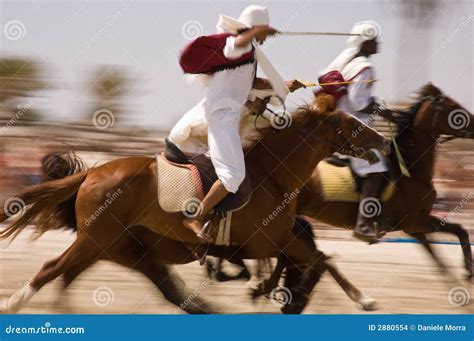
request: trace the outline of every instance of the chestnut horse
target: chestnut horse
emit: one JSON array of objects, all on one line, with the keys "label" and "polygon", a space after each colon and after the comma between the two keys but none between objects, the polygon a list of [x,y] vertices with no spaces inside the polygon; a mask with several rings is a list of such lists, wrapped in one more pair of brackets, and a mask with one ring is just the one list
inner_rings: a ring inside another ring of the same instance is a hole
[{"label": "chestnut horse", "polygon": [[[426,234],[437,232],[450,233],[458,237],[462,249],[467,278],[472,280],[473,274],[472,252],[468,233],[461,225],[447,222],[430,214],[436,198],[436,191],[432,181],[435,163],[436,146],[442,134],[444,139],[461,138],[474,139],[474,116],[432,84],[428,83],[418,91],[418,100],[406,111],[400,111],[399,115],[405,116],[407,125],[399,127],[396,140],[411,177],[403,176],[395,153],[391,153],[390,160],[394,168],[395,191],[392,197],[384,203],[381,213],[377,218],[379,229],[387,232],[402,231],[416,238],[435,260],[443,271],[445,267],[432,248]],[[353,229],[356,222],[359,207],[358,203],[331,201],[325,201],[319,171],[315,168],[310,179],[301,190],[297,202],[297,214],[305,215],[330,225],[347,229]],[[269,292],[278,285],[278,280],[288,261],[280,257],[275,270],[270,278],[260,284],[254,295],[261,295]],[[341,283],[344,289],[350,296],[351,288],[345,283]],[[292,269],[288,271],[298,272],[298,270]]]},{"label": "chestnut horse", "polygon": [[[256,259],[274,257],[282,253],[305,273],[298,285],[300,295],[285,312],[301,312],[307,302],[307,297],[324,269],[324,257],[291,233],[296,213],[296,200],[287,203],[288,194],[297,192],[309,178],[319,161],[337,151],[373,159],[374,155],[370,148],[386,152],[389,148],[385,138],[346,113],[337,111],[332,97],[324,95],[317,97],[313,106],[300,108],[292,116],[292,125],[283,129],[265,128],[250,146],[245,148],[245,159],[254,188],[250,202],[243,208],[233,213],[231,246],[203,245],[196,235],[183,226],[181,213],[165,213],[157,202],[157,178],[155,157],[135,157],[118,159],[94,168],[27,188],[16,196],[26,204],[21,216],[0,233],[0,238],[14,237],[31,223],[36,222],[34,229],[38,235],[48,230],[60,228],[66,224],[77,230],[77,238],[63,254],[48,262],[28,284],[4,302],[3,310],[11,312],[20,309],[33,294],[56,277],[63,275],[66,287],[82,272],[100,259],[106,259],[142,272],[159,288],[170,302],[182,307],[187,296],[180,288],[166,265],[187,263],[195,260],[193,249],[208,248],[209,254],[227,258],[233,255],[243,258]],[[204,303],[193,300],[182,309],[191,313],[202,313],[210,311]],[[0,222],[5,221],[11,214],[8,209],[0,214]],[[363,132],[354,138],[352,132],[362,128]],[[278,214],[268,218],[278,208]],[[74,173],[67,170],[64,174]]]}]

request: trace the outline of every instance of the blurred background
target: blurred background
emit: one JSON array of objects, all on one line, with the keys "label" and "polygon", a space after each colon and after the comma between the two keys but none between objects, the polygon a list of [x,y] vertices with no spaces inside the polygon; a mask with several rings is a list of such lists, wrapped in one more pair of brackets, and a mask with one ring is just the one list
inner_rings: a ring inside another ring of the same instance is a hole
[{"label": "blurred background", "polygon": [[[375,87],[375,94],[390,104],[403,106],[410,102],[410,94],[430,80],[469,111],[473,111],[474,21],[474,2],[470,0],[299,0],[235,1],[213,0],[164,1],[124,0],[108,1],[0,0],[0,202],[4,201],[24,187],[40,181],[40,161],[42,156],[53,151],[76,151],[90,166],[115,158],[130,155],[152,155],[162,149],[164,137],[175,122],[200,99],[201,89],[187,84],[178,63],[179,52],[186,43],[200,35],[214,33],[219,13],[236,17],[246,5],[253,3],[266,5],[269,9],[273,26],[281,30],[349,32],[354,23],[361,20],[376,20],[381,28],[381,49],[374,62],[379,80]],[[470,231],[472,242],[474,231],[474,201],[470,200],[474,189],[473,142],[456,140],[439,146],[435,182],[439,197],[435,207],[435,213],[461,223]],[[265,51],[284,78],[316,81],[318,74],[344,47],[345,37],[300,37],[273,37],[265,47]],[[319,238],[327,241],[352,239],[350,232],[321,225],[317,233]],[[289,107],[311,100],[312,90],[302,90],[288,96]],[[24,275],[18,262],[13,262],[8,266],[16,274],[5,289],[9,292]],[[62,237],[45,237],[47,245],[58,252],[65,246]],[[389,311],[394,312],[421,312],[404,304]],[[364,286],[383,289],[387,284],[367,280]],[[31,248],[17,243],[17,253],[23,257]],[[330,301],[314,312],[334,312]],[[359,247],[354,260],[360,259],[367,248]],[[453,210],[469,195],[469,201],[453,214]],[[447,235],[433,237],[441,241],[452,241]],[[456,246],[456,264],[460,266],[460,252]],[[371,247],[369,259],[377,259]],[[384,122],[379,120],[378,125],[385,132]],[[424,311],[431,313],[433,305],[428,305]],[[34,270],[30,267],[24,269],[25,274]],[[401,250],[395,257],[404,257]],[[346,263],[346,271],[353,266]],[[451,306],[443,307],[448,313]]]},{"label": "blurred background", "polygon": [[[38,181],[39,161],[42,155],[52,151],[75,150],[91,165],[115,157],[134,154],[152,154],[160,150],[163,138],[175,122],[200,99],[201,89],[187,84],[178,63],[179,52],[186,43],[200,35],[213,33],[220,12],[236,17],[249,2],[233,1],[126,1],[17,1],[1,0],[0,5],[0,171],[1,202],[23,187]],[[393,105],[408,103],[410,94],[427,81],[432,81],[469,110],[473,109],[474,3],[470,0],[388,0],[384,1],[354,0],[338,1],[300,0],[296,1],[253,1],[269,8],[273,25],[281,30],[349,32],[354,22],[370,19],[378,22],[381,29],[381,50],[374,60],[379,81],[375,87],[376,95]],[[284,77],[315,81],[318,74],[344,47],[345,37],[300,37],[273,37],[265,47],[266,53]],[[439,210],[448,210],[472,190],[474,163],[469,142],[456,141],[440,146],[436,180],[440,197]],[[288,97],[289,106],[295,106],[311,100],[312,90],[302,90]],[[472,228],[472,203],[455,216]]]}]

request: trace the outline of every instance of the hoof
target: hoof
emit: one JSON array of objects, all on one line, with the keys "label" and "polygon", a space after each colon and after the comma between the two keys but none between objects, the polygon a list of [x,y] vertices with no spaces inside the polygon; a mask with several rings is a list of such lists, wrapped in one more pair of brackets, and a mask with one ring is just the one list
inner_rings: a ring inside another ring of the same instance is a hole
[{"label": "hoof", "polygon": [[254,300],[259,297],[270,293],[275,288],[271,285],[270,285],[268,280],[264,280],[263,282],[258,283],[256,287],[251,289],[250,293],[252,300]]},{"label": "hoof", "polygon": [[358,308],[361,310],[368,311],[373,311],[378,309],[377,302],[373,299],[369,297],[365,297],[361,299],[358,304]]},{"label": "hoof", "polygon": [[9,299],[3,299],[0,303],[0,314],[13,314],[17,313],[20,309],[19,307],[13,306],[13,308],[10,304]]},{"label": "hoof", "polygon": [[280,309],[283,314],[301,314],[308,302],[307,301],[293,302],[292,302],[284,306]]},{"label": "hoof", "polygon": [[301,314],[304,309],[307,305],[308,303],[308,299],[307,297],[300,294],[295,294],[297,293],[293,292],[294,296],[292,300],[285,305],[281,307],[280,311],[284,314]]}]

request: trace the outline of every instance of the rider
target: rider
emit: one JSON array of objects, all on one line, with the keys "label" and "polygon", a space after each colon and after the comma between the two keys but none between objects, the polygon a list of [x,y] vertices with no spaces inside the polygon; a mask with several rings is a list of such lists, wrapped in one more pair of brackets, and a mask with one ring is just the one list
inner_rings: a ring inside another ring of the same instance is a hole
[{"label": "rider", "polygon": [[[375,21],[363,21],[355,24],[351,31],[355,35],[350,37],[346,43],[346,49],[328,66],[324,72],[339,71],[346,81],[367,81],[375,78],[374,68],[369,57],[378,52],[378,43],[377,38],[379,27]],[[360,199],[361,203],[359,207],[358,217],[354,231],[355,236],[365,241],[373,241],[377,239],[372,215],[365,214],[363,205],[370,200],[377,200],[377,207],[381,207],[379,199],[387,179],[388,169],[386,162],[381,154],[375,150],[380,161],[371,165],[364,159],[350,157],[350,162],[354,171],[361,179]],[[338,99],[338,109],[349,113],[356,117],[372,128],[374,124],[374,115],[378,114],[382,116],[387,112],[376,104],[372,95],[372,83],[359,82],[347,85],[347,94]]]},{"label": "rider", "polygon": [[[239,133],[239,125],[249,93],[252,88],[261,89],[273,89],[279,97],[284,99],[289,92],[304,86],[301,82],[295,81],[284,82],[257,45],[263,44],[268,36],[274,35],[279,32],[269,25],[269,14],[266,7],[252,5],[245,8],[238,19],[234,19],[227,16],[221,15],[217,26],[219,33],[233,33],[226,40],[223,50],[224,56],[229,59],[238,59],[244,54],[254,51],[254,62],[228,68],[213,74],[207,79],[204,99],[186,114],[172,129],[169,136],[169,140],[185,151],[202,151],[202,147],[192,150],[188,143],[194,132],[198,132],[207,126],[208,143],[210,156],[218,178],[200,204],[200,209],[195,217],[182,220],[184,226],[193,231],[199,236],[208,239],[208,236],[200,235],[203,221],[209,211],[215,207],[228,193],[236,193],[245,176],[245,169],[244,156]],[[255,74],[257,61],[268,79],[256,78]]]}]

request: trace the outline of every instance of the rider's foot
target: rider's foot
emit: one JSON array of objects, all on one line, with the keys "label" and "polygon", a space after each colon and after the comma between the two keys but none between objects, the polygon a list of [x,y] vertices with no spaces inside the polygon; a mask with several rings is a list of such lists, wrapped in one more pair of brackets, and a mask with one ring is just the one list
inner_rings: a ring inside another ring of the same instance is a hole
[{"label": "rider's foot", "polygon": [[367,224],[363,224],[365,225],[358,225],[354,228],[353,235],[357,238],[365,242],[374,243],[378,242],[378,237],[373,227],[372,227]]},{"label": "rider's foot", "polygon": [[183,225],[187,228],[194,232],[198,237],[204,241],[208,242],[212,242],[212,238],[206,233],[202,233],[202,224],[198,219],[194,218],[188,218],[183,220]]},{"label": "rider's foot", "polygon": [[202,224],[198,219],[192,218],[188,218],[183,220],[183,225],[190,230],[197,234],[201,231],[202,225]]}]

